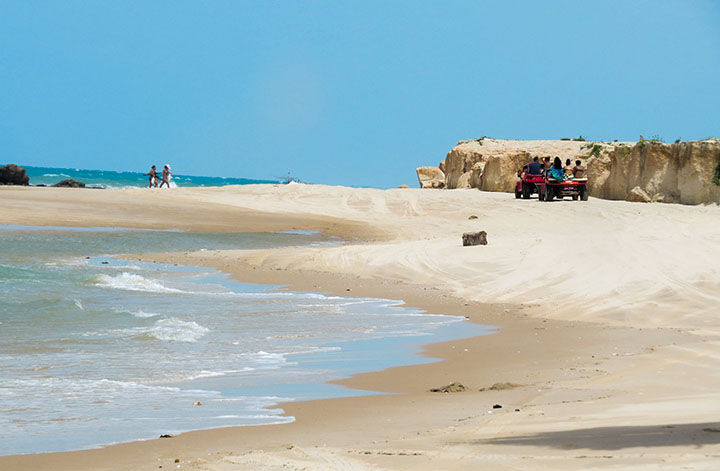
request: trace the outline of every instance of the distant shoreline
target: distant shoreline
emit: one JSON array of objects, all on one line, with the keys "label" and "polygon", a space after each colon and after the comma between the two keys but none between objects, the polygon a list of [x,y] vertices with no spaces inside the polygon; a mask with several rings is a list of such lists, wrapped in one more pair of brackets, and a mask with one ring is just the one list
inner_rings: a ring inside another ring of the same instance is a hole
[{"label": "distant shoreline", "polygon": [[[97,170],[87,169],[27,166],[19,165],[25,169],[27,174],[30,178],[30,186],[51,186],[63,180],[70,179],[87,184],[86,187],[101,188],[137,188],[148,187],[148,178],[147,173],[150,167],[144,172]],[[205,187],[235,185],[260,184],[276,184],[281,183],[280,179],[275,180],[269,179],[259,179],[186,175],[182,174],[173,174],[173,180],[179,186],[190,187],[207,186]]]}]

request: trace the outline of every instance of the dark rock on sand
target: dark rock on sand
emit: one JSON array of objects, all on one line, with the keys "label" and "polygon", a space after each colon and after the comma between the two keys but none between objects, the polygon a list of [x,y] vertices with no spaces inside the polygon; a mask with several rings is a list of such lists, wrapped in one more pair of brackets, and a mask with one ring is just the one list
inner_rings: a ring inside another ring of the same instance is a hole
[{"label": "dark rock on sand", "polygon": [[501,409],[503,406],[499,404],[494,404],[493,407],[493,409]]},{"label": "dark rock on sand", "polygon": [[59,187],[80,188],[85,188],[85,183],[76,181],[73,179],[65,179],[51,186],[55,187]]},{"label": "dark rock on sand", "polygon": [[25,169],[15,164],[9,164],[4,166],[0,167],[0,184],[5,185],[18,185],[25,186],[29,185],[29,177],[26,173]]},{"label": "dark rock on sand", "polygon": [[462,234],[463,246],[487,245],[487,234],[484,230],[479,232],[467,232]]},{"label": "dark rock on sand", "polygon": [[439,388],[434,388],[429,390],[430,392],[453,393],[459,392],[463,392],[467,389],[463,384],[453,382],[443,387]]},{"label": "dark rock on sand", "polygon": [[173,438],[173,436],[169,434],[163,434],[158,437],[160,438]]}]

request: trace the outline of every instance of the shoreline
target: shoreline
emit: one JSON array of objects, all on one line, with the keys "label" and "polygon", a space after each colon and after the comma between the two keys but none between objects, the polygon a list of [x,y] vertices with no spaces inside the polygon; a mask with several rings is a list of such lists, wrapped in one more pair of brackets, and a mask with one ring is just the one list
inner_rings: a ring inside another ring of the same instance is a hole
[{"label": "shoreline", "polygon": [[[199,469],[215,462],[206,459],[208,449],[222,457],[240,455],[248,459],[241,464],[251,469],[259,463],[250,458],[258,450],[281,454],[301,448],[327,448],[336,431],[356,427],[363,438],[372,432],[364,447],[351,447],[356,440],[354,432],[333,445],[348,448],[347,452],[375,458],[393,456],[413,457],[426,456],[412,449],[397,448],[399,442],[414,442],[412,435],[432,434],[467,423],[477,427],[499,417],[517,415],[526,418],[538,415],[536,401],[545,394],[556,392],[552,383],[577,382],[568,372],[555,371],[557,359],[591,351],[607,360],[622,346],[621,354],[633,353],[641,336],[643,349],[659,348],[663,344],[692,342],[692,338],[682,333],[651,329],[617,328],[609,335],[594,324],[547,320],[523,313],[540,307],[479,304],[427,292],[427,286],[390,285],[330,275],[298,278],[268,270],[261,275],[263,285],[283,285],[280,290],[305,291],[310,284],[322,287],[322,294],[347,297],[346,285],[353,284],[353,296],[395,299],[404,295],[403,306],[418,308],[428,313],[463,316],[470,322],[487,325],[490,320],[498,330],[490,334],[422,345],[420,355],[441,361],[400,366],[378,371],[355,374],[345,379],[329,382],[354,389],[383,393],[379,395],[356,396],[281,403],[272,406],[285,410],[280,416],[295,416],[294,423],[224,427],[185,432],[168,439],[157,438],[109,445],[87,450],[0,456],[0,464],[10,471],[25,469],[49,470],[94,469],[112,470],[173,468],[176,460]],[[505,359],[502,373],[469,367],[465,351]],[[525,344],[526,340],[539,329],[552,331],[553,340],[566,339],[547,352],[543,343]],[[462,383],[468,390],[460,393],[430,393],[428,388],[445,386],[454,382]],[[434,413],[420,421],[402,424],[419,406]],[[142,258],[164,263],[175,263],[181,255],[165,253]],[[229,273],[234,280],[258,282],[256,269],[243,273]],[[561,404],[585,400],[567,389],[561,391]],[[520,343],[529,350],[515,360],[509,355]],[[389,433],[377,427],[384,420],[400,425]],[[586,358],[574,362],[571,371],[590,367]],[[524,371],[527,357],[536,357],[532,372]],[[617,344],[611,349],[602,343],[610,336]],[[473,415],[467,416],[468,408],[482,407]],[[502,403],[504,410],[492,410],[495,403]],[[589,344],[576,338],[577,334],[586,340],[595,337]],[[98,461],[112,463],[98,466]]]},{"label": "shoreline", "polygon": [[[210,253],[146,254],[145,259],[214,267],[238,280],[264,284],[287,285],[286,289],[403,300],[406,305],[434,313],[466,316],[473,322],[500,327],[495,334],[424,346],[423,353],[443,361],[355,375],[338,383],[350,387],[398,394],[364,396],[283,404],[284,413],[297,417],[292,424],[217,429],[185,433],[177,437],[116,445],[100,449],[66,453],[0,457],[2,469],[153,469],[173,467],[175,458],[186,468],[213,470],[298,468],[317,469],[377,469],[458,469],[477,464],[492,469],[545,469],[549,465],[563,464],[563,469],[602,467],[631,469],[652,463],[662,469],[676,469],[678,462],[712,470],[711,456],[720,455],[720,434],[713,433],[719,424],[707,420],[717,408],[713,351],[717,344],[715,324],[699,315],[701,323],[681,317],[670,323],[666,315],[654,316],[645,326],[637,325],[636,317],[626,315],[622,323],[602,313],[571,320],[550,303],[485,303],[466,295],[465,287],[450,292],[445,285],[420,276],[402,277],[393,268],[382,268],[375,277],[362,270],[351,273],[352,265],[337,265],[337,253],[368,255],[371,263],[387,250],[371,256],[373,250],[398,232],[385,223],[370,229],[359,242],[338,248],[308,250],[295,248],[259,251],[214,251]],[[463,393],[442,394],[426,392],[430,388],[444,386],[456,380],[469,388]],[[356,217],[349,228],[335,226],[336,233],[356,231],[365,224]],[[512,383],[521,386],[481,391],[498,383]],[[702,373],[704,380],[684,381],[682,393],[677,388],[680,378],[696,378]],[[430,236],[448,231],[425,220],[433,229]],[[348,190],[351,195],[365,195],[374,191]],[[284,225],[298,225],[298,221],[286,216]],[[457,227],[467,215],[452,219]],[[409,251],[418,250],[406,241]]]}]

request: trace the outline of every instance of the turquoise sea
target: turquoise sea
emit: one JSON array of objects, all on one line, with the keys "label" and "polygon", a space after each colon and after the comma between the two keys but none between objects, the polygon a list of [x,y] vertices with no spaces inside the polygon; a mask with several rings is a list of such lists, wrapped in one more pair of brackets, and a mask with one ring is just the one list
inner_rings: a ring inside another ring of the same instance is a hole
[{"label": "turquoise sea", "polygon": [[[100,170],[91,170],[72,168],[59,168],[23,166],[30,179],[30,185],[52,185],[66,179],[73,179],[84,183],[88,186],[102,188],[123,188],[148,186],[148,177],[143,174],[149,172],[149,168],[142,172],[120,172]],[[179,187],[216,186],[237,185],[267,183],[280,183],[284,178],[257,180],[241,178],[221,177],[194,176],[178,174],[172,174],[172,181]],[[162,165],[157,167],[158,175],[162,170]]]},{"label": "turquoise sea", "polygon": [[0,417],[0,455],[71,450],[213,427],[290,422],[293,418],[280,416],[279,402],[365,393],[326,383],[357,372],[428,361],[416,355],[420,344],[485,333],[484,329],[457,317],[430,315],[391,300],[327,296],[315,293],[277,291],[274,287],[234,282],[216,270],[118,260],[113,254],[233,248],[256,248],[316,244],[335,244],[339,241],[311,232],[251,234],[222,234],[100,228],[82,229],[0,226]]}]

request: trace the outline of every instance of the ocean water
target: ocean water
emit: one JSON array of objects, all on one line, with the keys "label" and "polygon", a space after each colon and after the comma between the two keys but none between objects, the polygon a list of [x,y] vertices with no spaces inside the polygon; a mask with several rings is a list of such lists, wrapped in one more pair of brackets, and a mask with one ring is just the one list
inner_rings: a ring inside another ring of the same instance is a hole
[{"label": "ocean water", "polygon": [[277,291],[274,287],[235,282],[215,270],[118,260],[111,255],[149,251],[263,247],[337,243],[316,233],[244,234],[213,234],[113,229],[36,228],[0,225],[0,455],[71,450],[213,427],[289,422],[292,417],[281,417],[277,402],[368,393],[326,383],[356,372],[429,361],[416,355],[419,344],[484,333],[488,330],[469,324],[456,317],[431,315],[383,299],[334,297],[315,293]]},{"label": "ocean water", "polygon": [[[118,188],[143,187],[148,185],[148,177],[143,174],[150,171],[150,167],[141,172],[122,172],[68,168],[58,168],[23,166],[30,179],[30,185],[52,185],[66,179],[73,179],[84,183],[88,186],[102,188]],[[263,180],[257,180],[241,178],[196,176],[173,174],[172,181],[179,187],[215,186],[238,185],[266,183],[279,183],[283,178]],[[162,164],[158,168],[158,176],[162,170]]]}]

